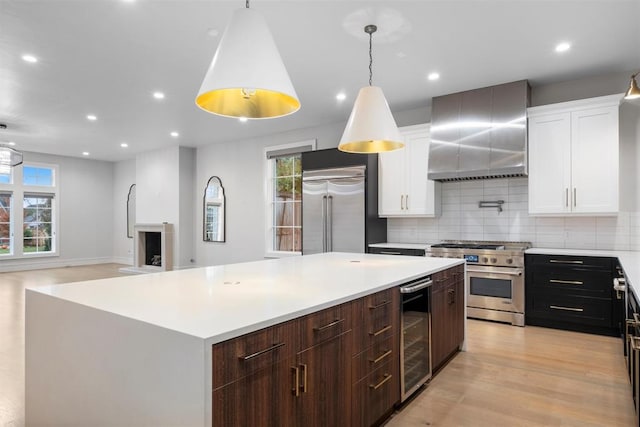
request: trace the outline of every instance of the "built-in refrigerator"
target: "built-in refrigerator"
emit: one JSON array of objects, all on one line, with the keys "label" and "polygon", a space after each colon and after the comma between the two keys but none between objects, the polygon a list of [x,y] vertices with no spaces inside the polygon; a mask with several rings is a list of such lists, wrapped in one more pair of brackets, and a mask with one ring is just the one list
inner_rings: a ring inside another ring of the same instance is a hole
[{"label": "built-in refrigerator", "polygon": [[326,252],[351,252],[360,253],[367,252],[368,244],[386,242],[386,219],[378,217],[377,208],[377,155],[343,153],[336,149],[308,152],[302,154],[302,251],[304,255]]}]

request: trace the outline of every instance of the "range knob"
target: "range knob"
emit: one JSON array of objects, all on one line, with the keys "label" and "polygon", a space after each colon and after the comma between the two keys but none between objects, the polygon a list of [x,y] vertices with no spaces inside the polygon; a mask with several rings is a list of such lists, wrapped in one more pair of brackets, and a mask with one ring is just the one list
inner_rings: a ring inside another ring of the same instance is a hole
[{"label": "range knob", "polygon": [[483,257],[482,260],[483,263],[488,263],[488,261],[489,261],[487,257]]},{"label": "range knob", "polygon": [[506,263],[509,264],[513,264],[513,259],[509,258],[507,260],[506,258]]},{"label": "range knob", "polygon": [[491,263],[495,263],[493,264],[497,263],[497,258],[491,258]]}]

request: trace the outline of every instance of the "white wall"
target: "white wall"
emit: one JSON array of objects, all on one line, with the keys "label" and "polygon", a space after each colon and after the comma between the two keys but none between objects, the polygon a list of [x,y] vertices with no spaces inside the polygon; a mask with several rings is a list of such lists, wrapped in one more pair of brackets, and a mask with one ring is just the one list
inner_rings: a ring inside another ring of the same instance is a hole
[{"label": "white wall", "polygon": [[127,238],[127,212],[126,208],[129,189],[131,185],[136,183],[136,163],[134,159],[115,163],[114,168],[113,203],[114,208],[113,221],[113,253],[114,261],[125,264],[133,265],[133,238]]},{"label": "white wall", "polygon": [[113,201],[113,188],[114,184],[113,163],[93,160],[25,152],[24,157],[25,163],[32,162],[55,164],[59,165],[58,232],[58,256],[44,257],[40,256],[24,259],[5,259],[0,264],[0,271],[6,271],[111,262],[113,253],[113,241],[112,237],[114,212]]},{"label": "white wall", "polygon": [[195,179],[195,157],[196,151],[194,148],[180,147],[179,152],[179,215],[178,230],[181,230],[177,235],[178,250],[175,254],[176,257],[175,262],[178,268],[182,268],[193,265],[195,261],[195,236],[192,230],[194,230],[195,212],[197,202],[194,197]]}]

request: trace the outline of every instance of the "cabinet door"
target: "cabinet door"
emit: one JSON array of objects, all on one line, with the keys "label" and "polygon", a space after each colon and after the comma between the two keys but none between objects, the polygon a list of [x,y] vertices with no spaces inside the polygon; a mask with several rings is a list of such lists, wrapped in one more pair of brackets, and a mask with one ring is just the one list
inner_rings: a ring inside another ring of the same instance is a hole
[{"label": "cabinet door", "polygon": [[351,401],[351,351],[350,347],[351,339],[351,330],[339,336],[321,343],[298,354],[298,366],[300,370],[300,395],[296,400],[296,425],[308,427],[321,427],[347,425],[350,419]]},{"label": "cabinet door", "polygon": [[380,217],[391,216],[404,214],[404,202],[405,168],[405,148],[389,152],[379,153],[379,170],[378,211]]},{"label": "cabinet door", "polygon": [[571,172],[570,167],[571,113],[558,113],[529,118],[529,214],[553,214],[569,212],[571,199]]},{"label": "cabinet door", "polygon": [[406,150],[406,171],[407,175],[405,201],[405,214],[425,216],[434,216],[437,214],[436,209],[436,196],[436,183],[428,179],[428,163],[430,136],[428,128],[425,128],[418,131],[405,134]]},{"label": "cabinet door", "polygon": [[618,146],[618,106],[588,109],[571,113],[572,135],[571,153],[572,181],[572,208],[575,213],[614,213],[618,211],[618,165],[619,161]]},{"label": "cabinet door", "polygon": [[213,391],[212,414],[212,426],[239,427],[257,426],[274,427],[298,426],[294,418],[295,413],[294,406],[296,402],[295,391],[295,358],[290,358],[270,366]]},{"label": "cabinet door", "polygon": [[447,336],[446,325],[448,320],[447,315],[447,308],[446,293],[444,288],[433,289],[432,294],[432,305],[431,309],[432,313],[432,346],[431,350],[432,356],[432,368],[434,372],[440,366],[447,356]]}]

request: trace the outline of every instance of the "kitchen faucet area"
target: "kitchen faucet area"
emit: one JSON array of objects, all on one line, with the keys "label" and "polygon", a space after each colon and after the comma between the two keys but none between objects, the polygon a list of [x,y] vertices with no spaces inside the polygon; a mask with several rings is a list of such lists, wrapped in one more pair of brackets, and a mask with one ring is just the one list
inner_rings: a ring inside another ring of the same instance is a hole
[{"label": "kitchen faucet area", "polygon": [[197,427],[400,427],[592,426],[640,427],[640,33],[638,0],[475,1],[177,0],[22,1],[0,0],[0,386],[0,427],[174,426]]}]

